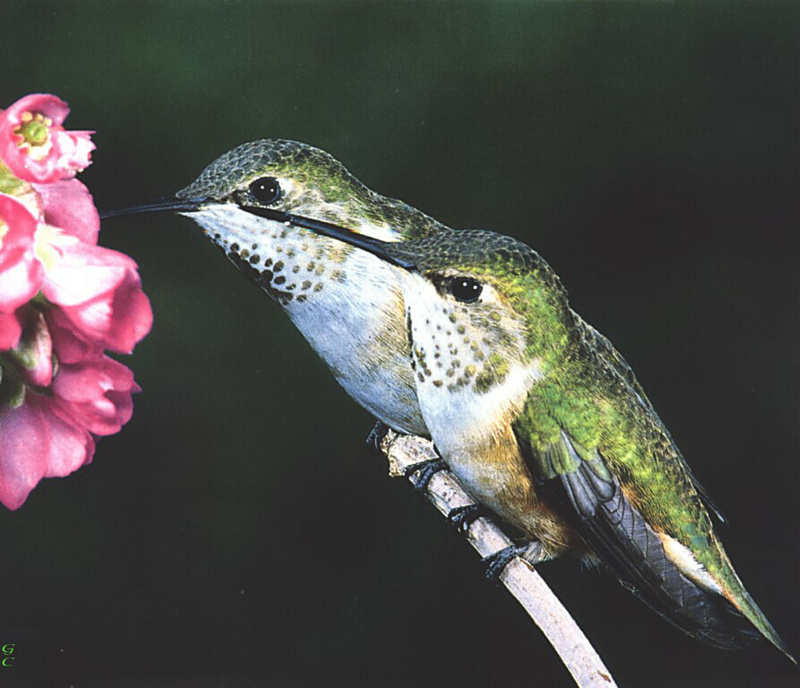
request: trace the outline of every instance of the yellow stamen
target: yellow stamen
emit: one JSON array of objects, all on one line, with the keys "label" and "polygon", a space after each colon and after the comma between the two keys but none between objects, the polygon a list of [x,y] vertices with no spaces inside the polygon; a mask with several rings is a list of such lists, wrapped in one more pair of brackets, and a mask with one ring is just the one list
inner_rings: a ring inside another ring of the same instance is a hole
[{"label": "yellow stamen", "polygon": [[49,133],[49,129],[52,125],[52,119],[44,116],[40,113],[33,113],[26,111],[20,117],[22,124],[13,130],[13,134],[21,139],[18,143],[19,148],[25,150],[33,160],[41,160],[48,154],[52,146],[52,142]]}]

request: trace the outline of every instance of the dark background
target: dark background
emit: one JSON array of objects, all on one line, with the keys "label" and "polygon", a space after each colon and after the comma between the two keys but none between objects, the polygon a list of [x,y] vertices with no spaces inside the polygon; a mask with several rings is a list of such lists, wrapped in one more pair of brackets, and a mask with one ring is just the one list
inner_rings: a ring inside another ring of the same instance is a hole
[{"label": "dark background", "polygon": [[[798,135],[797,3],[683,4],[571,3],[9,2],[0,5],[0,106],[35,91],[53,92],[70,102],[70,128],[96,130],[94,165],[81,176],[104,208],[161,196],[188,184],[217,154],[261,136],[295,138],[329,150],[370,187],[422,209],[453,227],[485,227],[515,235],[535,247],[561,275],[575,308],[625,354],[696,472],[730,520],[720,532],[745,583],[796,654],[798,648]],[[67,479],[44,481],[18,512],[0,512],[0,643],[16,642],[14,667],[0,670],[0,684],[27,686],[570,686],[570,678],[538,631],[506,593],[484,581],[474,552],[405,483],[387,479],[385,464],[362,443],[373,421],[343,393],[281,312],[227,263],[188,219],[146,216],[106,221],[100,241],[135,257],[156,314],[152,333],[127,360],[142,387],[130,425],[99,443],[94,463]],[[621,686],[797,686],[798,670],[766,643],[732,654],[705,647],[673,629],[606,576],[565,561],[539,567],[603,656]]]}]

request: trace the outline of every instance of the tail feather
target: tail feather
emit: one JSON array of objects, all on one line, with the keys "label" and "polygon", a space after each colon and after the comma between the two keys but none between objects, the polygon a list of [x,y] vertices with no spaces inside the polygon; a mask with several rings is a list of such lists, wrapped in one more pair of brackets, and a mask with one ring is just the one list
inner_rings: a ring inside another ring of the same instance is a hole
[{"label": "tail feather", "polygon": [[731,589],[730,585],[723,586],[723,593],[727,601],[756,628],[761,635],[771,643],[796,665],[797,661],[786,644],[779,635],[751,596],[746,590],[731,567],[730,571],[735,588],[735,594]]}]

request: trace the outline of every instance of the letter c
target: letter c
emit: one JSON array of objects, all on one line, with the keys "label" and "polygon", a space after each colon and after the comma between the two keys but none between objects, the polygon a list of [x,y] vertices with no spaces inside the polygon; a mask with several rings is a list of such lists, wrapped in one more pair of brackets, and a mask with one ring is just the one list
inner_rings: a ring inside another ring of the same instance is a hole
[{"label": "letter c", "polygon": [[8,656],[4,658],[2,662],[2,666],[6,667],[10,667],[14,659],[14,657]]}]

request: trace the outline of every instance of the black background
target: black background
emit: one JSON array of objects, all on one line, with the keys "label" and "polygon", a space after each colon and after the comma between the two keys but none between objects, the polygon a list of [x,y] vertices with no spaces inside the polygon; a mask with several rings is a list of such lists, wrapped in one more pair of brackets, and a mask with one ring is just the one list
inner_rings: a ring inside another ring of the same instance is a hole
[{"label": "black background", "polygon": [[[791,2],[689,4],[575,3],[3,2],[0,11],[0,106],[32,91],[53,92],[70,102],[70,128],[96,130],[94,164],[81,176],[102,208],[137,202],[180,189],[222,151],[261,136],[295,138],[327,149],[374,190],[406,201],[454,227],[484,227],[515,235],[535,247],[564,279],[574,308],[612,340],[628,359],[693,467],[730,520],[721,534],[744,582],[794,651],[798,650],[798,476],[797,389],[798,123],[797,5]],[[99,443],[94,463],[65,480],[45,480],[18,512],[0,512],[0,643],[16,643],[14,667],[0,670],[0,684],[27,686],[570,686],[570,679],[543,637],[505,592],[485,582],[473,551],[362,444],[372,419],[345,396],[281,312],[224,260],[189,220],[175,216],[142,216],[104,222],[100,242],[134,256],[156,313],[152,333],[127,360],[142,387],[130,425]],[[683,636],[631,597],[610,577],[564,561],[540,567],[623,686],[796,686],[798,670],[766,643],[738,653],[719,652]]]}]

